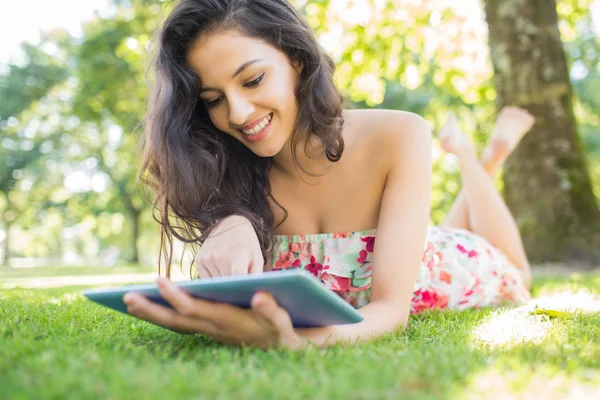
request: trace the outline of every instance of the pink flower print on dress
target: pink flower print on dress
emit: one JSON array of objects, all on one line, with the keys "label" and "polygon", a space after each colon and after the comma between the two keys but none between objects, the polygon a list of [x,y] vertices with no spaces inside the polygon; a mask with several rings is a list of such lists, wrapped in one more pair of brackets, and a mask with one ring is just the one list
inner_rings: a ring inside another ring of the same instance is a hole
[{"label": "pink flower print on dress", "polygon": [[350,237],[351,232],[338,232],[333,234],[333,239],[347,238]]},{"label": "pink flower print on dress", "polygon": [[292,267],[300,267],[301,263],[299,259],[296,259],[295,255],[290,251],[281,251],[273,269],[286,269]]},{"label": "pink flower print on dress", "polygon": [[442,270],[439,274],[439,280],[444,282],[448,284],[451,284],[452,280],[452,275],[447,272]]},{"label": "pink flower print on dress", "polygon": [[289,247],[291,252],[296,253],[300,252],[301,246],[299,243],[295,242],[291,243],[290,243]]},{"label": "pink flower print on dress", "polygon": [[317,263],[315,257],[311,255],[310,262],[310,263],[305,266],[306,271],[307,270],[317,277],[319,277],[319,273],[323,270],[323,265],[319,263]]},{"label": "pink flower print on dress", "polygon": [[366,262],[368,256],[368,252],[366,250],[362,250],[359,252],[359,256],[357,259],[358,263],[362,264]]},{"label": "pink flower print on dress", "polygon": [[312,250],[312,243],[308,242],[310,243],[302,243],[299,251],[298,258],[303,261],[309,261],[310,259],[314,254]]},{"label": "pink flower print on dress", "polygon": [[444,260],[444,255],[443,251],[439,250],[436,254],[437,254],[439,262],[445,261]]},{"label": "pink flower print on dress", "polygon": [[442,309],[448,306],[448,296],[438,292],[430,288],[425,291],[419,290],[414,293],[412,302],[411,306],[413,313],[417,314],[425,310],[432,309]]},{"label": "pink flower print on dress", "polygon": [[369,252],[373,252],[374,250],[375,236],[365,236],[367,237],[362,237],[361,240],[362,241],[366,243],[366,250]]},{"label": "pink flower print on dress", "polygon": [[351,286],[351,278],[337,276],[326,273],[322,273],[321,278],[327,288],[336,291],[349,291]]},{"label": "pink flower print on dress", "polygon": [[468,254],[466,255],[470,258],[477,257],[478,253],[476,251],[472,250],[466,250],[466,248],[460,244],[457,244],[456,247],[461,253]]}]

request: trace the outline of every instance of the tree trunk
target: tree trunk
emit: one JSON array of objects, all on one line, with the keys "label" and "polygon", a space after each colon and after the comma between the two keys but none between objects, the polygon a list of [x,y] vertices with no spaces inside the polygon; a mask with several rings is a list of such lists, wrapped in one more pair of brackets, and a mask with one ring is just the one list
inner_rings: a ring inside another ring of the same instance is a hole
[{"label": "tree trunk", "polygon": [[10,246],[10,229],[13,223],[15,215],[13,209],[12,204],[9,197],[9,193],[5,192],[0,192],[4,195],[6,202],[6,207],[2,214],[2,218],[4,225],[5,233],[5,237],[3,247],[3,252],[4,256],[2,264],[3,267],[9,267],[11,259]]},{"label": "tree trunk", "polygon": [[5,220],[4,224],[5,232],[5,236],[3,246],[3,254],[4,256],[2,264],[3,267],[9,267],[10,265],[10,257],[11,259],[10,250],[10,233],[11,223],[10,223]]},{"label": "tree trunk", "polygon": [[594,196],[581,141],[578,135],[572,105],[572,92],[566,59],[559,31],[555,0],[484,0],[486,17],[489,29],[489,43],[499,108],[505,105],[515,105],[525,108],[536,117],[536,124],[507,161],[504,172],[504,196],[518,223],[529,258],[533,263],[580,261],[598,264],[600,257],[600,212]]},{"label": "tree trunk", "polygon": [[135,264],[140,264],[139,258],[139,254],[137,245],[140,233],[140,213],[137,209],[132,214],[132,236],[131,240],[132,256],[131,262]]}]

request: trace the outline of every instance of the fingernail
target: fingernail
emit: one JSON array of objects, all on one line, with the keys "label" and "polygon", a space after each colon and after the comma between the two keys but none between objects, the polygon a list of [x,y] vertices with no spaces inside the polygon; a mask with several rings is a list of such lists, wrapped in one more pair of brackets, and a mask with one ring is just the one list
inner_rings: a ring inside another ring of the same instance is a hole
[{"label": "fingernail", "polygon": [[124,295],[123,300],[126,304],[131,305],[136,304],[136,297],[134,294],[128,293]]}]

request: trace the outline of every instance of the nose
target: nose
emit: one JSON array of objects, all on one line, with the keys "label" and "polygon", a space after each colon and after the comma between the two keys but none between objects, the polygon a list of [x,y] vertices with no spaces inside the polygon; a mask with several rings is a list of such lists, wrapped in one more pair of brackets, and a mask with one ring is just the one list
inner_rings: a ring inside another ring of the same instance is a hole
[{"label": "nose", "polygon": [[248,122],[248,118],[255,112],[254,106],[247,99],[242,96],[229,96],[229,119],[230,123],[237,126],[241,126]]}]

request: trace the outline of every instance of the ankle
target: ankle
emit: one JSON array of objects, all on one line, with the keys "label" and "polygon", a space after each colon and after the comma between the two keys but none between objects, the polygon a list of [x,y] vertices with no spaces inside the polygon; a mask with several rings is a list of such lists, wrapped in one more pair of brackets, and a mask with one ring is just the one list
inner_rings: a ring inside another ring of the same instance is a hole
[{"label": "ankle", "polygon": [[495,178],[500,168],[500,166],[498,165],[491,165],[490,163],[486,164],[485,165],[482,161],[482,166],[487,173],[491,178]]},{"label": "ankle", "polygon": [[456,154],[458,158],[459,164],[463,167],[468,166],[474,164],[481,164],[477,156],[476,151],[474,147],[463,147],[460,152]]}]

